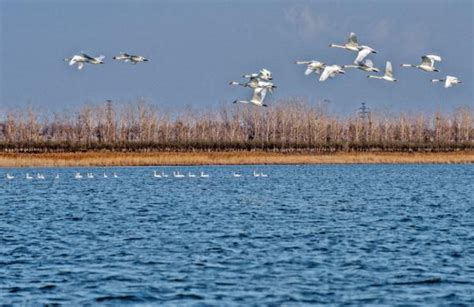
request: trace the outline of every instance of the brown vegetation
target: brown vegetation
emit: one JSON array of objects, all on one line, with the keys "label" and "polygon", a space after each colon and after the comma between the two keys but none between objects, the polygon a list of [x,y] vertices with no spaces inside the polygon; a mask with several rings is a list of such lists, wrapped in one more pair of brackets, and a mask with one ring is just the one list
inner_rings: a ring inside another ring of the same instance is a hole
[{"label": "brown vegetation", "polygon": [[353,163],[474,163],[474,152],[412,153],[355,153],[344,153],[344,152],[328,154],[291,153],[257,152],[197,152],[193,153],[189,152],[120,153],[114,152],[86,152],[84,153],[0,153],[0,167],[35,167],[92,166],[135,166],[158,165],[219,165],[242,164],[330,164]]},{"label": "brown vegetation", "polygon": [[258,151],[288,153],[381,152],[445,152],[457,150],[470,151],[474,149],[473,111],[469,108],[461,108],[450,114],[401,114],[390,116],[374,112],[364,117],[356,113],[348,118],[331,115],[321,105],[313,105],[295,100],[283,101],[265,109],[245,106],[225,105],[214,111],[200,113],[191,111],[181,113],[174,116],[161,112],[157,108],[142,101],[117,108],[110,102],[100,105],[84,107],[72,113],[41,114],[30,108],[26,111],[10,111],[0,116],[0,152],[46,153],[101,151],[114,152],[235,152]]}]

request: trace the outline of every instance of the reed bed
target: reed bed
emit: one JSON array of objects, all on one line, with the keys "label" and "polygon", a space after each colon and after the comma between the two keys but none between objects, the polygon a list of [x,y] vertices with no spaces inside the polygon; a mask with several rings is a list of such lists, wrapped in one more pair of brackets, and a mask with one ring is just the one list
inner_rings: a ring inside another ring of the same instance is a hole
[{"label": "reed bed", "polygon": [[0,114],[0,153],[43,153],[94,152],[168,152],[172,153],[179,152],[238,152],[258,151],[273,153],[309,153],[314,154],[347,152],[445,152],[474,150],[473,110],[468,107],[459,108],[450,113],[418,114],[385,114],[381,112],[374,112],[362,115],[356,112],[348,116],[337,116],[328,112],[325,104],[312,104],[300,99],[291,99],[275,103],[271,108],[257,108],[245,106],[223,105],[219,108],[200,111],[189,109],[173,114],[163,112],[157,107],[142,101],[118,106],[110,102],[94,105],[86,105],[75,111],[51,114],[40,112],[30,107],[25,110],[9,110],[4,114]]},{"label": "reed bed", "polygon": [[77,153],[0,153],[0,167],[58,167],[95,166],[99,167],[114,166],[190,165],[229,165],[252,164],[359,164],[400,163],[404,164],[411,163],[474,163],[474,152],[412,153],[392,153],[380,152],[376,153],[342,152],[330,154],[290,153],[258,152],[167,152],[139,153],[131,152],[127,153],[107,152],[79,152]]}]

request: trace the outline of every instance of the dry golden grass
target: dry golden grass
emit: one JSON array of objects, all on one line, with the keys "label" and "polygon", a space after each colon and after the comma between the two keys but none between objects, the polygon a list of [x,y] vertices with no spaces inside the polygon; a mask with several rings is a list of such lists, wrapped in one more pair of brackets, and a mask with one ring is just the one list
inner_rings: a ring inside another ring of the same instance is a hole
[{"label": "dry golden grass", "polygon": [[0,153],[0,167],[63,167],[86,166],[136,166],[159,165],[224,165],[247,164],[323,164],[392,163],[474,163],[474,151],[467,152],[427,153],[346,153],[323,154],[297,153],[240,152],[222,152],[196,153],[170,152],[136,153],[95,152],[73,153],[57,153],[43,154],[15,153]]}]

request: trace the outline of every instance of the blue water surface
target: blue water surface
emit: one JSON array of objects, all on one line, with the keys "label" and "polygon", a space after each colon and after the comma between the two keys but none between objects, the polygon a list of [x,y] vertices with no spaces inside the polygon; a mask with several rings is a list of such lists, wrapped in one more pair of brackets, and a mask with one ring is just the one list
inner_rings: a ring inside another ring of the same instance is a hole
[{"label": "blue water surface", "polygon": [[[324,165],[320,166],[226,166],[180,167],[0,169],[0,304],[73,304],[232,305],[385,304],[474,305],[474,165]],[[182,174],[206,172],[210,178],[174,178],[170,172],[179,170]],[[75,172],[92,172],[96,178],[74,179]],[[26,173],[44,173],[45,180],[24,178]],[[168,178],[153,178],[153,170],[170,174]],[[265,173],[269,177],[253,177],[253,170]],[[232,172],[243,174],[240,178],[233,177]],[[7,173],[16,177],[6,180]],[[119,178],[110,177],[115,171]],[[101,177],[105,171],[109,178]]]}]

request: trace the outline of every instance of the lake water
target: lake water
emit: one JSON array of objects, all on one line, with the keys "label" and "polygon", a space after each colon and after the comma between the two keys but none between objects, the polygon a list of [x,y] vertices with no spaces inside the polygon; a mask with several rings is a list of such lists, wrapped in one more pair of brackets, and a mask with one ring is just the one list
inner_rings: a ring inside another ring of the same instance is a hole
[{"label": "lake water", "polygon": [[[330,303],[371,304],[474,304],[474,165],[329,165],[325,166],[263,166],[143,167],[105,169],[109,175],[115,171],[119,177],[74,179],[74,172],[102,174],[105,170],[96,168],[28,169],[0,169],[0,304],[35,304],[39,303],[84,304],[222,305],[277,304],[297,305]],[[176,169],[184,173],[206,171],[210,178],[153,178],[153,170],[171,172]],[[45,174],[45,180],[25,180],[25,172]],[[252,177],[253,170],[266,173],[268,177]],[[240,172],[244,177],[234,178],[231,172]],[[16,177],[10,180],[5,179],[6,172]]]}]

